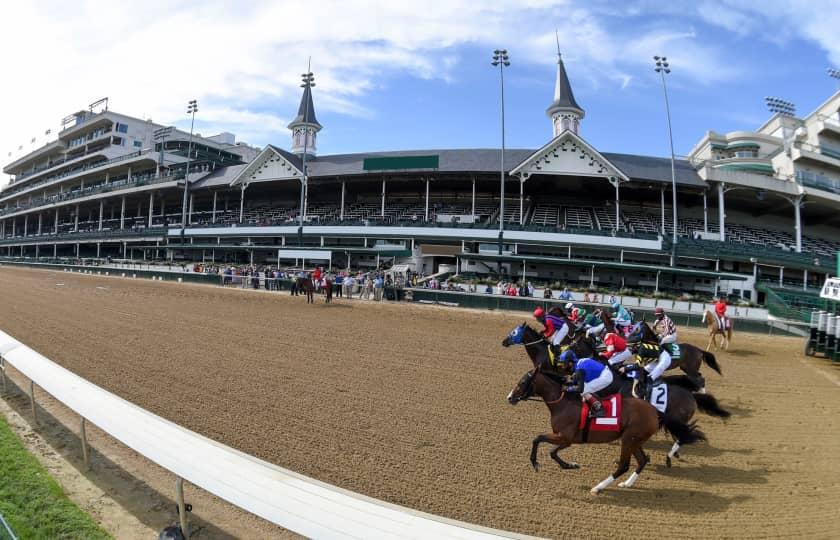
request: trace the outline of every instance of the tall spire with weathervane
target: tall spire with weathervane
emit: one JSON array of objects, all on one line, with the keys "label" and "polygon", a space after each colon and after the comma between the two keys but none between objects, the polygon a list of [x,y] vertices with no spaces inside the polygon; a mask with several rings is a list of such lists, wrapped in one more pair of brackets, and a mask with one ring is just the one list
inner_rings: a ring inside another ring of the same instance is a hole
[{"label": "tall spire with weathervane", "polygon": [[304,89],[297,116],[288,126],[292,133],[292,153],[302,156],[305,154],[311,158],[315,157],[317,151],[316,144],[317,133],[323,128],[316,119],[312,94],[312,88],[315,84],[310,72],[304,75],[304,83],[301,85]]},{"label": "tall spire with weathervane", "polygon": [[558,58],[554,97],[553,101],[546,111],[547,116],[551,117],[553,129],[553,137],[557,136],[565,130],[569,130],[578,135],[580,120],[584,118],[585,113],[575,100],[569,80],[562,59],[559,42],[559,33],[556,32]]}]

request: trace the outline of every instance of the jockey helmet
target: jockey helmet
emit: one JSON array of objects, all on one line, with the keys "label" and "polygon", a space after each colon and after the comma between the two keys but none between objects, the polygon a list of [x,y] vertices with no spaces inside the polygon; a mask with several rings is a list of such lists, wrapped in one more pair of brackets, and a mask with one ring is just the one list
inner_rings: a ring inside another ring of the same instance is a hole
[{"label": "jockey helmet", "polygon": [[569,302],[564,306],[565,310],[570,311],[574,308],[574,304],[571,302]]},{"label": "jockey helmet", "polygon": [[655,310],[655,314],[657,317],[664,316],[664,309],[661,307],[656,307]]},{"label": "jockey helmet", "polygon": [[533,316],[538,319],[539,319],[545,316],[545,312],[543,308],[542,307],[538,307],[533,311]]}]

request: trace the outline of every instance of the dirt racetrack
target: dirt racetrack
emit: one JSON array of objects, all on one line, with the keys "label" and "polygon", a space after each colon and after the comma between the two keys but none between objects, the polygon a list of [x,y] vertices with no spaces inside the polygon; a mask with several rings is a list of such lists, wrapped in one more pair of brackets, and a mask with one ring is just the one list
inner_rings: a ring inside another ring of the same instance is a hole
[{"label": "dirt racetrack", "polygon": [[[718,355],[725,377],[704,369],[709,389],[734,415],[727,423],[701,415],[698,419],[710,442],[685,448],[673,469],[664,468],[664,456],[671,443],[660,434],[646,447],[654,460],[632,490],[613,487],[597,498],[588,489],[613,471],[617,445],[574,446],[562,454],[583,467],[576,471],[561,471],[542,449],[540,473],[531,471],[527,458],[533,436],[549,429],[547,412],[543,404],[527,402],[511,407],[503,398],[530,365],[522,348],[503,349],[499,342],[525,316],[432,307],[342,300],[311,306],[284,293],[257,293],[202,286],[100,277],[2,267],[0,271],[0,328],[82,376],[154,412],[219,441],[304,474],[390,502],[483,525],[549,537],[836,538],[840,490],[840,372],[825,361],[803,358],[801,339],[736,334],[731,352]],[[698,331],[681,330],[681,341],[706,344]]]}]

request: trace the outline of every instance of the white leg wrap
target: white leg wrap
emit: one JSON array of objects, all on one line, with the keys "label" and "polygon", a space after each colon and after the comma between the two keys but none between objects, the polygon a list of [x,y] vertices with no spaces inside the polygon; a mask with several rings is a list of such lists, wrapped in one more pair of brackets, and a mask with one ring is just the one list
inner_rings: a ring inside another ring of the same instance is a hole
[{"label": "white leg wrap", "polygon": [[628,488],[633,486],[637,479],[638,479],[639,475],[637,472],[633,472],[627,480],[619,484],[620,487],[624,487]]},{"label": "white leg wrap", "polygon": [[678,442],[675,442],[672,447],[668,454],[669,459],[670,458],[674,458],[677,452],[679,451],[680,445]]},{"label": "white leg wrap", "polygon": [[615,478],[611,475],[590,490],[592,494],[597,494],[605,489],[614,482]]}]

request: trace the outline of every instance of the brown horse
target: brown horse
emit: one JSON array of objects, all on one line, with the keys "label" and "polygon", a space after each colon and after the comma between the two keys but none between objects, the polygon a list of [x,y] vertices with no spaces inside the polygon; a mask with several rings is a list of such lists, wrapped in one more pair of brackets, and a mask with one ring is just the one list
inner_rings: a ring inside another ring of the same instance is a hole
[{"label": "brown horse", "polygon": [[299,277],[296,279],[296,283],[298,291],[302,291],[306,296],[307,304],[314,303],[314,285],[312,279],[309,277]]},{"label": "brown horse", "polygon": [[[701,388],[700,392],[705,392],[705,380],[700,373],[700,366],[704,363],[720,375],[722,375],[721,369],[714,354],[687,343],[681,343],[677,345],[680,349],[680,357],[672,360],[668,369],[680,368],[689,377]],[[645,321],[640,321],[636,326],[628,341],[643,341],[647,343],[659,343],[659,338]]]},{"label": "brown horse", "polygon": [[[575,463],[567,463],[559,457],[558,452],[574,444],[596,444],[621,440],[620,455],[617,470],[590,490],[591,494],[598,494],[629,470],[631,455],[636,459],[637,467],[628,479],[620,483],[619,487],[632,487],[649,461],[649,457],[644,453],[643,446],[660,428],[660,418],[655,408],[648,402],[634,398],[622,398],[620,418],[620,428],[616,431],[589,431],[580,427],[582,403],[579,395],[565,390],[562,382],[542,372],[539,366],[524,375],[507,397],[508,402],[513,405],[534,395],[540,396],[550,411],[551,432],[538,435],[532,442],[530,461],[535,471],[539,470],[537,452],[540,444],[549,443],[555,445],[549,455],[564,469],[575,469],[580,467]],[[664,415],[661,420],[666,430],[686,445],[705,439],[705,435],[692,424],[687,424]]]},{"label": "brown horse", "polygon": [[[717,351],[721,348],[727,351],[732,338],[732,319],[728,317],[725,318],[726,322],[726,330],[721,330],[717,317],[708,308],[704,313],[702,321],[707,327],[710,338],[706,348],[706,352],[710,350],[712,343]],[[717,336],[721,336],[722,342],[721,346],[718,345]]]}]

